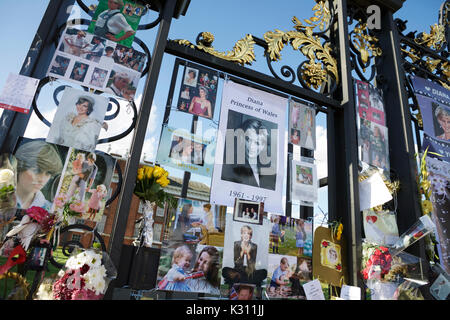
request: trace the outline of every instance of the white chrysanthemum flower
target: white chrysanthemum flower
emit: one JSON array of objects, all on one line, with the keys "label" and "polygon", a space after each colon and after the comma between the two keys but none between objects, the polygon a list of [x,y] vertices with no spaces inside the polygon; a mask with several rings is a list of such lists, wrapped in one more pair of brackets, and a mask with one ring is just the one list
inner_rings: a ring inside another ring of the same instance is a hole
[{"label": "white chrysanthemum flower", "polygon": [[14,173],[12,170],[8,169],[0,169],[0,185],[1,187],[6,186],[10,184],[12,184],[14,175]]},{"label": "white chrysanthemum flower", "polygon": [[86,287],[91,290],[95,291],[97,295],[98,294],[103,293],[104,290],[106,285],[105,278],[106,274],[106,270],[104,266],[99,266],[101,267],[94,268],[89,270],[84,276],[84,278],[86,282]]},{"label": "white chrysanthemum flower", "polygon": [[53,295],[52,287],[52,283],[51,282],[49,283],[43,283],[40,285],[36,294],[37,299],[35,300],[54,300]]}]

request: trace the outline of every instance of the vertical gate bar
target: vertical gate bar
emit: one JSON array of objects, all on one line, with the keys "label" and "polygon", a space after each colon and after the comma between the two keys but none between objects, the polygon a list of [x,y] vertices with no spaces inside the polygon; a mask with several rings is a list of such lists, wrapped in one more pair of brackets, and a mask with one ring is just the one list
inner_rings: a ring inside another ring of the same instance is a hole
[{"label": "vertical gate bar", "polygon": [[351,285],[363,287],[362,279],[358,276],[361,257],[361,215],[359,207],[358,172],[357,134],[356,127],[356,114],[354,92],[352,77],[352,64],[350,59],[349,36],[347,13],[347,0],[335,0],[337,14],[338,14],[337,26],[338,44],[341,86],[341,95],[340,99],[343,109],[335,112],[335,129],[334,133],[339,141],[336,151],[335,171],[337,180],[336,183],[338,194],[336,194],[337,218],[341,217],[344,228],[343,232],[347,243],[347,262],[349,282]]},{"label": "vertical gate bar", "polygon": [[334,110],[329,109],[327,113],[327,174],[328,196],[328,219],[332,221],[337,219],[337,194],[338,186],[337,188],[336,169],[337,154],[336,151],[337,139],[336,135]]},{"label": "vertical gate bar", "polygon": [[[397,217],[398,230],[400,234],[404,232],[419,218],[421,213],[420,206],[420,201],[416,179],[417,171],[417,165],[415,157],[415,148],[412,130],[411,117],[405,83],[406,79],[400,49],[399,34],[395,23],[393,19],[393,13],[387,9],[382,8],[381,21],[381,29],[378,33],[379,39],[379,45],[383,53],[381,63],[377,63],[377,73],[383,76],[381,86],[383,90],[385,102],[388,103],[386,110],[386,122],[389,134],[390,164],[391,170],[397,174],[397,177],[400,181],[400,188],[397,195],[398,204]],[[424,258],[425,253],[422,241],[408,249],[411,253]]]},{"label": "vertical gate bar", "polygon": [[177,58],[176,57],[174,68],[172,74],[171,80],[171,84],[169,90],[168,96],[166,104],[165,112],[162,123],[166,125],[168,124],[170,114],[172,105],[173,103],[173,97],[175,89],[175,85],[179,69],[179,66],[182,61],[181,59]]},{"label": "vertical gate bar", "polygon": [[170,27],[175,7],[176,0],[166,0],[163,5],[163,15],[159,27],[144,90],[143,97],[135,129],[130,152],[130,156],[126,164],[123,186],[118,200],[118,204],[109,245],[110,256],[114,265],[118,266],[120,261],[121,252],[128,219],[129,211],[133,195],[133,191],[138,169],[149,118],[158,78]]},{"label": "vertical gate bar", "polygon": [[[44,78],[53,55],[56,48],[53,44],[58,28],[67,21],[70,11],[70,7],[74,4],[75,0],[50,0],[47,8],[32,42],[19,74],[39,79]],[[18,137],[23,136],[32,113],[32,109],[28,114],[8,110],[4,110],[0,119],[0,148],[2,152],[12,152],[15,144]]]}]

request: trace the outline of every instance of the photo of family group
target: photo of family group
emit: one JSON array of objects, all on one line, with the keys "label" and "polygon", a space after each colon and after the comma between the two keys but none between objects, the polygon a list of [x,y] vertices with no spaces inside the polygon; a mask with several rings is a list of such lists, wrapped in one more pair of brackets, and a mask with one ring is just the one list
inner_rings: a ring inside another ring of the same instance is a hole
[{"label": "photo of family group", "polygon": [[115,165],[115,159],[108,155],[101,152],[87,152],[73,148],[69,148],[57,190],[52,210],[56,212],[60,215],[67,215],[77,219],[82,219],[97,222],[101,220],[105,206],[106,200],[108,199],[109,189]]},{"label": "photo of family group", "polygon": [[357,122],[358,126],[358,143],[360,147],[360,160],[370,165],[389,171],[388,132],[385,122],[383,99],[378,89],[369,84],[358,80],[356,85],[357,87],[357,104],[359,121]]},{"label": "photo of family group", "polygon": [[214,152],[215,144],[209,140],[203,139],[203,137],[192,134],[189,131],[170,127],[164,126],[161,136],[156,159],[158,163],[166,165],[194,173],[211,177],[214,160]]},{"label": "photo of family group", "polygon": [[290,139],[290,143],[300,146],[307,149],[314,150],[315,148],[315,113],[316,115],[315,109],[304,104],[290,100],[290,115],[289,119]]},{"label": "photo of family group", "polygon": [[87,151],[94,151],[96,147],[99,134],[102,129],[106,130],[108,128],[104,120],[105,115],[109,103],[109,99],[100,95],[68,87],[64,89],[63,95],[60,101],[46,140],[48,142],[75,148]]},{"label": "photo of family group", "polygon": [[142,16],[144,13],[145,7],[133,0],[99,0],[98,4],[95,11],[88,29],[88,32],[118,43],[127,47],[131,47],[134,38]]},{"label": "photo of family group", "polygon": [[220,295],[220,280],[223,252],[223,248],[214,246],[195,244],[188,244],[181,242],[173,242],[170,246],[162,248],[160,258],[157,276],[157,290],[184,292],[188,292],[205,293],[213,295]]},{"label": "photo of family group", "polygon": [[250,201],[243,200],[236,198],[234,208],[233,216],[233,220],[253,224],[257,224],[262,225],[263,221],[264,213],[264,203],[258,203]]},{"label": "photo of family group", "polygon": [[85,31],[75,28],[68,27],[62,35],[56,51],[48,69],[47,75],[59,78],[80,84],[96,90],[106,91],[119,97],[129,100],[133,99],[145,64],[146,59],[146,55],[131,48],[127,48],[114,42],[96,35],[89,34]]},{"label": "photo of family group", "polygon": [[217,92],[218,80],[217,72],[208,69],[197,67],[192,67],[188,66],[185,69],[178,102],[177,109],[184,112],[211,119],[213,118]]}]

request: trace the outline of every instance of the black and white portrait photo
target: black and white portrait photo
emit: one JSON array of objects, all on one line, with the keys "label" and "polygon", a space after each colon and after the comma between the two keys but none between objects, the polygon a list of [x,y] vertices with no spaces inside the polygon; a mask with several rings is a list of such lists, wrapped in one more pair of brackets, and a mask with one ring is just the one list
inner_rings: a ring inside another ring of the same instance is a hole
[{"label": "black and white portrait photo", "polygon": [[276,180],[277,147],[276,145],[277,137],[271,137],[277,134],[278,130],[277,124],[238,112],[230,110],[228,114],[228,119],[224,158],[221,180],[230,181],[247,185],[266,189],[275,190]]}]

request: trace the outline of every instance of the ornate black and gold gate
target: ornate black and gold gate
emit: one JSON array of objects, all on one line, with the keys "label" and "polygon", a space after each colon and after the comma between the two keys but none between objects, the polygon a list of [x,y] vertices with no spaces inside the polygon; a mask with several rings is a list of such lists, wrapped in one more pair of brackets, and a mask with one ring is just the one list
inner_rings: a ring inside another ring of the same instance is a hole
[{"label": "ornate black and gold gate", "polygon": [[[359,274],[359,264],[361,260],[361,240],[363,236],[358,187],[359,171],[354,79],[375,83],[384,93],[390,152],[391,181],[399,182],[397,215],[399,232],[405,231],[422,214],[416,179],[417,169],[414,138],[421,127],[420,116],[413,111],[417,111],[407,74],[416,74],[449,86],[448,47],[449,28],[448,19],[448,0],[443,7],[440,23],[431,29],[430,34],[403,34],[406,22],[393,19],[393,14],[402,7],[404,0],[320,0],[312,1],[313,17],[302,21],[293,16],[291,30],[281,31],[275,27],[259,37],[247,33],[230,51],[222,52],[213,47],[214,37],[210,32],[201,32],[193,42],[183,39],[167,39],[172,19],[188,13],[189,0],[144,0],[149,9],[158,13],[157,19],[148,25],[140,26],[139,30],[159,27],[151,55],[142,40],[134,39],[151,57],[144,73],[147,77],[140,110],[135,113],[132,128],[116,139],[122,138],[134,128],[132,144],[117,197],[117,210],[108,250],[113,262],[118,266],[122,256],[123,242],[133,191],[140,160],[157,83],[164,54],[177,56],[176,67],[188,61],[212,68],[233,80],[264,90],[314,104],[317,111],[326,115],[327,133],[328,177],[321,180],[321,186],[328,186],[328,220],[342,219],[347,243],[347,260],[349,285],[364,287]],[[42,79],[55,49],[55,39],[68,18],[67,10],[75,0],[51,0],[20,74]],[[4,152],[11,151],[18,137],[24,134],[30,115],[5,111],[0,122],[0,144]],[[298,66],[283,65],[278,72],[274,63],[281,60],[281,53],[287,45],[298,52]],[[256,58],[255,46],[262,47],[270,74],[261,73],[249,67]],[[380,10],[380,28],[368,28],[368,5],[376,5]],[[291,215],[290,191],[286,190],[286,215]],[[418,244],[412,248],[414,254],[425,256],[424,248]],[[300,217],[313,216],[310,208],[301,207]],[[92,13],[82,0],[77,0],[78,5],[87,13]],[[288,146],[288,160],[292,159],[292,145]],[[302,155],[312,157],[312,153],[302,149]],[[185,174],[184,187],[189,181],[189,174]],[[170,112],[169,106],[164,117],[166,122]],[[84,20],[75,22],[79,24],[86,24]],[[152,250],[153,255],[157,258],[158,253]]]}]

